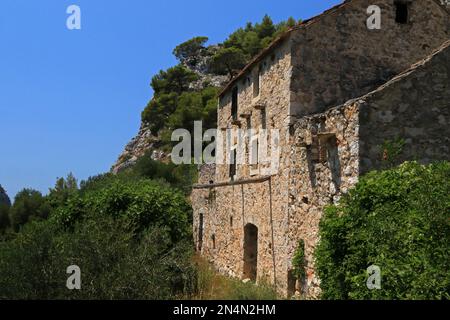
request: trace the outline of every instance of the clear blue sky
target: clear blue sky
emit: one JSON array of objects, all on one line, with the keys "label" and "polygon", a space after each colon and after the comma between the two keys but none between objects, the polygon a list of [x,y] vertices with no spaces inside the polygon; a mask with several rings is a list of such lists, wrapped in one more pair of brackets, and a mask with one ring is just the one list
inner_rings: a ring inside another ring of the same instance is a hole
[{"label": "clear blue sky", "polygon": [[[305,19],[317,14],[342,1],[338,0],[323,0],[319,1],[301,0],[278,1],[268,0],[230,0],[224,1],[202,0],[172,0],[168,1],[132,0],[69,0],[2,0],[0,7],[0,183],[12,198],[21,188],[30,187],[46,193],[58,178],[72,171],[79,180],[100,173],[108,171],[125,145],[137,132],[140,121],[140,114],[153,94],[149,85],[152,74],[177,63],[171,53],[176,45],[195,36],[208,36],[211,43],[221,42],[233,31],[248,21],[258,22],[266,12],[277,22],[291,16]],[[66,8],[73,3],[81,7],[82,30],[71,30],[66,29]]]}]

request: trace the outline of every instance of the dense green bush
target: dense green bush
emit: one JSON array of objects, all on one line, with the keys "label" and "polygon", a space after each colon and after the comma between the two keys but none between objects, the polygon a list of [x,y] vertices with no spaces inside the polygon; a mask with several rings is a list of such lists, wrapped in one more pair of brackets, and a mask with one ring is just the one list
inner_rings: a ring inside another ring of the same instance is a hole
[{"label": "dense green bush", "polygon": [[0,203],[0,233],[2,233],[10,226],[10,222],[9,215],[10,208],[8,205]]},{"label": "dense green bush", "polygon": [[[372,172],[363,177],[353,190],[341,199],[340,204],[328,208],[320,225],[320,242],[316,252],[318,270],[321,281],[322,297],[328,299],[450,299],[450,261],[449,257],[450,241],[450,223],[449,219],[450,205],[450,164],[446,162],[423,166],[411,161],[393,169],[380,172]],[[366,285],[367,277],[367,267],[375,265],[381,268],[381,289],[369,290]]]},{"label": "dense green bush", "polygon": [[[194,288],[191,281],[193,272],[190,260],[192,249],[189,241],[185,240],[173,244],[165,230],[152,228],[145,231],[139,239],[135,238],[135,233],[124,220],[90,214],[91,218],[75,224],[72,232],[64,231],[50,221],[30,222],[13,240],[0,242],[0,299],[168,299],[191,292]],[[66,272],[67,266],[76,265],[81,268],[81,290],[67,290],[66,281],[69,276]]]},{"label": "dense green bush", "polygon": [[56,223],[70,229],[78,221],[89,218],[93,215],[107,216],[123,219],[138,230],[142,231],[150,227],[165,228],[174,242],[186,237],[190,234],[191,208],[183,194],[150,180],[127,181],[118,178],[111,180],[98,190],[82,193],[69,199],[66,205],[59,208],[51,218]]},{"label": "dense green bush", "polygon": [[49,204],[46,200],[44,196],[38,191],[31,189],[24,189],[15,196],[14,203],[10,210],[10,218],[11,226],[17,231],[25,224],[32,219],[46,219],[49,214],[51,209]]},{"label": "dense green bush", "polygon": [[[99,175],[81,183],[81,189],[69,187],[59,179],[57,184],[53,190],[52,197],[60,205],[53,210],[48,220],[34,219],[24,224],[18,233],[10,233],[0,241],[0,299],[168,299],[191,294],[195,288],[195,271],[191,261],[193,250],[191,234],[191,209],[184,194],[171,188],[167,183],[143,179],[135,173],[126,173],[116,176],[109,174]],[[69,290],[65,287],[67,278],[66,268],[72,264],[81,267],[82,281],[82,290]]]}]

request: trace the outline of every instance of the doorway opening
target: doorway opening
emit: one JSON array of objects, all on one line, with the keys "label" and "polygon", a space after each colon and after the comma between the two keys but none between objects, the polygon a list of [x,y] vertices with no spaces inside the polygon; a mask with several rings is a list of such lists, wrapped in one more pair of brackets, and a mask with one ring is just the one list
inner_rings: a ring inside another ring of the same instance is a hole
[{"label": "doorway opening", "polygon": [[258,229],[255,225],[251,224],[247,224],[244,228],[244,262],[243,279],[249,279],[252,281],[256,281],[257,275],[257,267],[258,245]]}]

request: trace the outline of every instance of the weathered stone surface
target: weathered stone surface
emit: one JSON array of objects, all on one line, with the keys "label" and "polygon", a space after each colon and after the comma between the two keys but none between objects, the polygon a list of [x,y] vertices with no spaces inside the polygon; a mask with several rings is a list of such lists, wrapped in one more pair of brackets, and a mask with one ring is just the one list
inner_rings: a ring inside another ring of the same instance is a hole
[{"label": "weathered stone surface", "polygon": [[[192,197],[194,213],[194,236],[198,250],[224,274],[244,279],[249,277],[248,264],[254,264],[258,281],[270,281],[281,294],[293,295],[300,290],[304,298],[316,298],[320,293],[320,281],[314,268],[314,251],[318,241],[319,223],[325,205],[337,203],[343,194],[356,184],[360,175],[370,169],[380,167],[383,151],[380,146],[386,140],[403,137],[407,144],[402,160],[416,160],[449,159],[449,62],[449,42],[435,52],[449,37],[448,13],[434,0],[414,1],[410,7],[410,22],[406,25],[396,25],[393,1],[378,1],[383,13],[383,28],[377,32],[366,29],[367,8],[372,2],[363,0],[353,0],[302,25],[270,52],[261,57],[222,94],[218,111],[218,129],[238,128],[259,130],[263,127],[280,130],[280,166],[278,171],[265,180],[239,184],[239,181],[263,177],[264,165],[252,166],[245,164],[237,165],[236,184],[194,190]],[[305,242],[306,278],[300,286],[291,276],[293,255],[301,238]],[[200,173],[201,183],[220,183],[230,181],[228,165],[218,165]],[[250,224],[258,227],[256,261],[248,259],[248,236],[246,228]],[[238,119],[232,119],[232,90],[238,88]],[[255,75],[260,71],[258,95],[254,93]],[[435,54],[403,73],[413,64],[434,52]]]}]

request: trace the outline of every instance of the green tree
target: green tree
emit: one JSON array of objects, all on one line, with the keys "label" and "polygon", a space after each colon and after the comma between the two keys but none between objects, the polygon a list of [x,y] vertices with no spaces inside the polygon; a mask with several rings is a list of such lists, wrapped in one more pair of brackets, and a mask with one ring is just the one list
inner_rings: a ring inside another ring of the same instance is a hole
[{"label": "green tree", "polygon": [[276,28],[271,18],[266,14],[263,18],[261,23],[256,25],[255,29],[259,36],[261,40],[262,39],[269,37],[269,38],[273,36],[276,31]]},{"label": "green tree", "polygon": [[189,64],[195,65],[197,63],[196,58],[201,50],[205,48],[204,45],[208,41],[208,37],[199,36],[201,37],[195,37],[177,46],[173,51],[173,53],[180,62],[184,62],[188,61],[192,63]]},{"label": "green tree", "polygon": [[134,180],[118,177],[107,181],[100,189],[91,188],[91,190],[70,198],[66,205],[58,209],[52,216],[52,221],[70,230],[79,221],[89,218],[93,214],[123,219],[139,231],[143,231],[150,227],[165,227],[173,242],[185,237],[189,234],[189,223],[192,218],[192,210],[183,194],[157,182],[149,180]]},{"label": "green tree", "polygon": [[50,205],[54,208],[64,205],[68,198],[78,192],[78,184],[77,180],[73,174],[74,173],[69,173],[66,178],[57,178],[54,188],[49,189],[48,201]]},{"label": "green tree", "polygon": [[[96,214],[91,214],[89,219],[76,223],[72,231],[64,231],[50,221],[30,222],[13,240],[0,242],[0,299],[172,299],[178,296],[192,292],[194,288],[192,279],[194,272],[190,259],[192,252],[191,240],[184,239],[172,244],[170,237],[164,228],[151,228],[142,232],[139,239],[126,221]],[[65,284],[67,279],[66,268],[70,265],[79,265],[82,273],[82,290],[67,290]]]},{"label": "green tree", "polygon": [[26,224],[31,218],[38,219],[46,219],[50,212],[50,207],[46,200],[39,191],[31,189],[24,189],[18,193],[15,198],[14,203],[10,210],[10,214],[11,224],[14,230],[18,231],[20,227]]},{"label": "green tree", "polygon": [[[414,162],[408,162],[398,167],[383,171],[374,171],[361,178],[357,186],[341,199],[340,204],[328,208],[320,224],[320,240],[316,253],[316,265],[321,280],[322,298],[333,299],[450,299],[450,276],[449,272],[450,223],[448,216],[450,209],[450,162],[445,162],[424,166]],[[381,290],[369,290],[365,284],[368,278],[367,269],[371,264],[381,268]]]},{"label": "green tree", "polygon": [[286,26],[290,28],[291,28],[297,25],[297,21],[291,16],[291,18],[290,16],[286,22]]},{"label": "green tree", "polygon": [[168,117],[176,110],[178,101],[178,93],[161,93],[163,94],[156,95],[149,103],[142,113],[142,120],[149,125],[151,132],[155,135],[164,127]]},{"label": "green tree", "polygon": [[10,205],[11,207],[11,202],[9,197],[8,196],[6,192],[0,184],[0,204],[3,204],[9,207]]},{"label": "green tree", "polygon": [[166,71],[161,70],[157,75],[152,78],[151,85],[155,92],[155,94],[166,93],[175,93],[180,94],[185,91],[189,88],[189,84],[198,79],[197,75],[182,65],[178,65],[170,68]]},{"label": "green tree", "polygon": [[241,49],[232,47],[230,48],[225,48],[220,50],[212,57],[211,64],[211,68],[215,73],[220,74],[229,74],[230,79],[234,76],[236,71],[242,68],[246,64],[247,59],[244,53]]},{"label": "green tree", "polygon": [[9,216],[10,207],[5,204],[0,204],[0,233],[4,232],[10,225],[10,221]]}]

